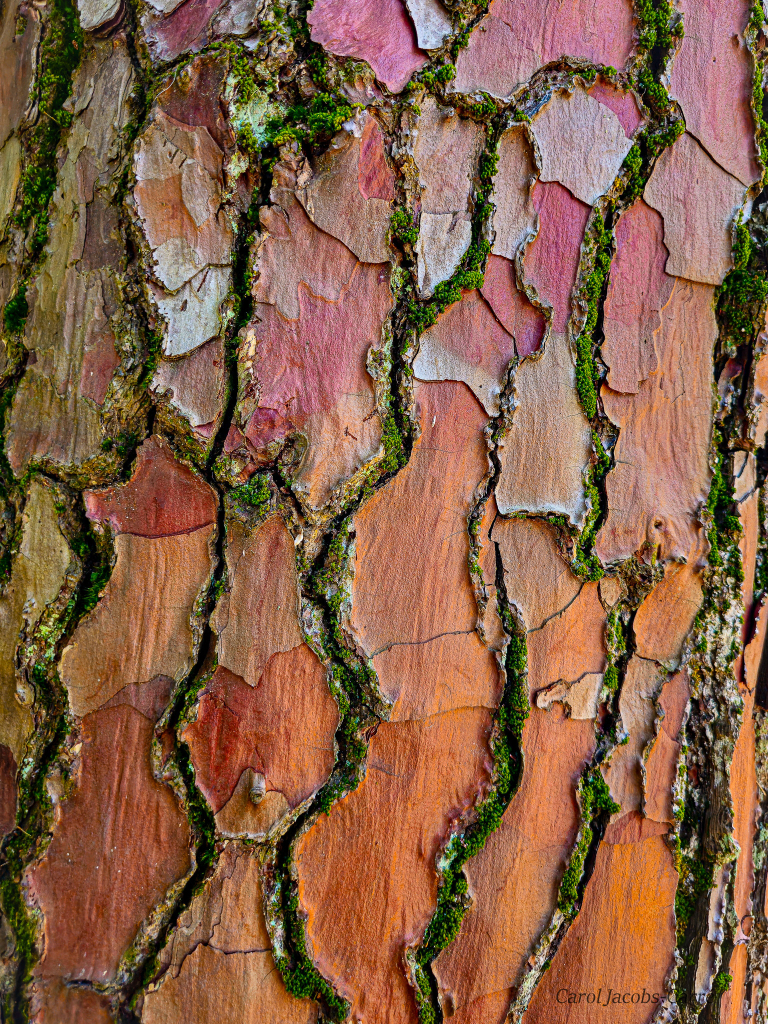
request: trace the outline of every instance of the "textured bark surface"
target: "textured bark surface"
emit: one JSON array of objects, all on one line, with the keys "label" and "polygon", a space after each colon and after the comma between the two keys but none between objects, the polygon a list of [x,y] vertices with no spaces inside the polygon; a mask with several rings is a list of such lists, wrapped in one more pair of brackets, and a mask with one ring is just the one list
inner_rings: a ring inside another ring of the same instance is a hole
[{"label": "textured bark surface", "polygon": [[754,0],[0,0],[0,1021],[9,1024],[337,1024],[768,1023],[768,451],[768,82],[768,13]]}]

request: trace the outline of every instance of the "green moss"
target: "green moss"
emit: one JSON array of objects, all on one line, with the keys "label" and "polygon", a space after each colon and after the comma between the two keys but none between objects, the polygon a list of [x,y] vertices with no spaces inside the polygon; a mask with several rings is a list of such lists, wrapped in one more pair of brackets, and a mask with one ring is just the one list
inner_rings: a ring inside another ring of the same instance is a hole
[{"label": "green moss", "polygon": [[451,45],[451,55],[453,60],[456,61],[461,50],[468,47],[471,31],[471,27],[466,25],[462,19],[459,19],[458,25],[456,26],[458,30],[455,38]]},{"label": "green moss", "polygon": [[303,920],[299,916],[298,897],[292,885],[285,887],[284,912],[287,928],[287,935],[293,954],[292,961],[285,955],[274,958],[288,992],[298,998],[313,999],[323,1005],[330,1020],[341,1024],[346,1018],[349,1011],[349,1004],[335,993],[332,987],[320,974],[307,953]]},{"label": "green moss", "polygon": [[407,308],[407,318],[409,326],[421,334],[434,324],[441,313],[450,305],[461,300],[463,292],[481,288],[484,281],[484,269],[491,245],[483,236],[483,225],[493,210],[490,200],[493,187],[493,180],[498,164],[498,138],[489,126],[489,141],[479,160],[479,183],[475,199],[475,208],[472,224],[472,242],[456,270],[450,279],[437,285],[431,300],[425,303],[411,300]]},{"label": "green moss", "polygon": [[246,483],[232,489],[229,493],[229,498],[235,507],[254,509],[259,516],[264,516],[269,509],[272,495],[266,473],[257,473]]},{"label": "green moss", "polygon": [[418,230],[414,224],[412,216],[404,209],[398,207],[393,214],[390,221],[390,230],[393,237],[414,247],[418,239]]},{"label": "green moss", "polygon": [[[52,808],[45,782],[48,771],[60,748],[68,729],[66,714],[66,695],[55,669],[55,662],[58,656],[58,644],[67,620],[65,615],[51,627],[47,650],[32,666],[30,675],[35,688],[36,720],[35,746],[36,754],[33,761],[29,753],[22,763],[18,778],[17,826],[4,842],[2,864],[0,868],[0,902],[5,916],[13,931],[16,944],[16,956],[22,988],[21,1002],[26,1003],[25,988],[31,980],[31,970],[38,957],[36,924],[25,901],[22,879],[26,867],[36,852],[38,839],[50,820]],[[26,1019],[26,1005],[16,1008],[18,1019]]]},{"label": "green moss", "polygon": [[6,304],[3,313],[4,324],[7,331],[12,334],[18,334],[23,332],[28,314],[29,310],[26,296],[27,286],[25,282],[20,285],[15,293]]},{"label": "green moss", "polygon": [[100,446],[102,451],[107,452],[115,452],[119,455],[121,459],[125,459],[134,451],[138,444],[140,439],[136,432],[128,430],[119,433],[113,437],[108,437],[103,439]]},{"label": "green moss", "polygon": [[157,330],[145,329],[143,338],[144,354],[142,369],[138,382],[139,388],[144,388],[150,385],[153,378],[162,353],[163,331]]},{"label": "green moss", "polygon": [[579,789],[582,823],[579,839],[571,857],[561,883],[558,899],[558,908],[565,918],[573,918],[578,910],[579,892],[585,861],[593,839],[593,831],[596,820],[600,815],[610,815],[620,810],[620,806],[613,801],[599,768],[593,767],[586,770],[580,779]]},{"label": "green moss", "polygon": [[236,41],[228,40],[222,47],[230,52],[230,73],[235,83],[236,90],[234,102],[236,106],[246,106],[255,98],[258,86],[249,58],[243,46]]},{"label": "green moss", "polygon": [[615,693],[618,689],[619,683],[619,676],[617,667],[613,664],[609,664],[606,668],[603,681],[605,686],[611,693]]},{"label": "green moss", "polygon": [[382,427],[382,441],[385,452],[384,458],[380,464],[380,473],[386,475],[394,473],[405,465],[407,461],[407,455],[402,434],[394,416],[391,412],[385,416]]},{"label": "green moss", "polygon": [[471,245],[462,259],[459,267],[449,280],[440,283],[435,287],[432,300],[427,303],[411,302],[408,307],[408,319],[410,326],[419,332],[423,332],[435,323],[439,314],[452,304],[461,300],[463,292],[482,287],[484,276],[483,266],[490,251],[490,245],[484,238]]},{"label": "green moss", "polygon": [[727,441],[716,428],[713,432],[713,444],[716,454],[710,491],[706,506],[712,518],[712,525],[707,534],[711,549],[708,559],[711,566],[720,567],[726,566],[739,584],[743,581],[743,571],[738,543],[741,532],[741,523],[736,509],[734,488],[728,468],[729,456]]},{"label": "green moss", "polygon": [[[323,653],[329,665],[328,682],[339,708],[340,722],[336,734],[338,756],[333,775],[318,796],[315,806],[322,813],[328,813],[339,798],[357,785],[367,747],[361,736],[363,729],[371,724],[371,715],[365,705],[365,693],[374,680],[373,670],[356,662],[345,644],[340,624],[341,606],[344,594],[342,584],[345,569],[352,516],[347,516],[339,523],[326,552],[322,565],[309,576],[306,586],[326,608],[325,629],[322,638]],[[336,994],[331,986],[320,974],[307,953],[304,925],[294,885],[290,878],[290,861],[280,865],[280,898],[286,930],[286,952],[275,960],[289,992],[299,998],[310,998],[320,1002],[330,1020],[340,1022],[346,1019],[349,1009],[347,1002]]]},{"label": "green moss", "polygon": [[[195,775],[187,743],[177,743],[176,754],[176,761],[186,786],[187,794],[185,810],[196,840],[196,863],[198,872],[204,874],[213,862],[215,855],[216,829],[213,811],[205,798],[195,783]],[[183,706],[191,705],[198,692],[190,688]]]},{"label": "green moss", "polygon": [[674,12],[672,5],[664,0],[634,0],[635,11],[639,25],[638,50],[641,54],[647,53],[655,49],[665,51],[670,48],[675,37],[683,37],[682,23],[673,27],[671,23]]},{"label": "green moss", "polygon": [[750,18],[746,35],[752,51],[754,64],[753,83],[753,106],[756,125],[756,136],[758,144],[763,172],[762,183],[764,187],[768,177],[768,125],[764,112],[764,99],[763,80],[766,66],[766,62],[760,55],[762,51],[759,45],[759,38],[765,18],[763,8],[760,0],[755,0],[750,11]]},{"label": "green moss", "polygon": [[19,963],[22,980],[26,984],[31,981],[31,968],[36,958],[36,931],[34,923],[24,901],[21,884],[17,879],[23,870],[21,860],[13,855],[12,851],[7,848],[4,852],[9,868],[15,864],[14,877],[7,877],[0,879],[0,902],[4,916],[11,928],[16,942],[16,953]]},{"label": "green moss", "polygon": [[675,896],[675,910],[678,946],[683,942],[687,928],[694,910],[699,899],[709,893],[714,884],[714,863],[708,859],[704,860],[690,855],[681,855],[679,862],[680,877]]},{"label": "green moss", "polygon": [[720,997],[730,989],[733,977],[722,968],[715,977],[713,983],[713,993],[716,997]]},{"label": "green moss", "polygon": [[342,584],[352,516],[347,516],[340,524],[329,546],[322,568],[314,571],[307,582],[308,588],[327,609],[326,628],[322,641],[323,652],[329,664],[329,684],[339,708],[340,720],[336,735],[339,753],[334,774],[318,795],[318,808],[326,814],[339,797],[357,785],[360,769],[367,748],[360,735],[372,718],[366,707],[366,693],[376,679],[370,667],[356,661],[346,645],[340,622],[341,607],[344,596]]},{"label": "green moss", "polygon": [[40,49],[40,68],[36,88],[40,116],[27,137],[27,156],[20,184],[20,208],[15,218],[16,225],[25,231],[32,230],[28,245],[29,257],[24,281],[11,302],[16,302],[15,312],[11,312],[11,319],[19,330],[19,321],[27,317],[22,293],[35,262],[39,258],[48,237],[48,208],[55,189],[57,176],[56,153],[63,132],[71,125],[72,115],[62,108],[70,94],[72,76],[79,63],[83,47],[83,35],[73,0],[52,0],[48,7]]},{"label": "green moss", "polygon": [[82,567],[82,573],[77,591],[71,600],[67,610],[66,622],[78,622],[95,607],[111,575],[112,569],[112,545],[108,538],[96,533],[82,511],[82,528],[80,533],[70,540],[70,546],[80,560]]},{"label": "green moss", "polygon": [[326,92],[321,92],[313,97],[309,105],[296,105],[287,109],[282,119],[277,117],[268,118],[265,125],[266,140],[270,145],[278,146],[294,140],[312,145],[331,138],[353,114],[353,107],[342,97]]},{"label": "green moss", "polygon": [[619,664],[624,661],[627,650],[627,635],[630,629],[629,625],[624,623],[618,609],[614,609],[608,613],[605,634],[605,642],[608,658],[608,662],[604,676],[604,685],[610,692],[615,694],[618,690],[620,681]]},{"label": "green moss", "polygon": [[766,507],[761,488],[758,499],[758,518],[760,525],[757,558],[757,565],[755,573],[755,595],[758,600],[768,589],[768,537],[764,526],[766,518]]},{"label": "green moss", "polygon": [[762,260],[755,250],[746,224],[737,223],[733,253],[734,265],[717,291],[716,307],[721,340],[733,348],[751,341],[755,332],[755,325],[768,297],[768,279],[762,265]]},{"label": "green moss", "polygon": [[255,157],[259,155],[261,151],[261,146],[254,133],[252,126],[245,121],[237,126],[236,133],[239,146],[250,155]]},{"label": "green moss", "polygon": [[[600,304],[611,263],[612,236],[610,231],[606,228],[604,219],[598,214],[595,219],[594,224],[596,246],[592,270],[586,279],[584,289],[587,302],[587,317],[583,328],[577,340],[576,386],[582,406],[588,418],[593,419],[597,412],[597,385],[600,379],[593,357],[593,343],[599,315]],[[612,213],[613,206],[609,203],[607,215]]]},{"label": "green moss", "polygon": [[62,108],[70,94],[72,76],[79,63],[83,46],[83,36],[77,15],[76,4],[71,0],[53,0],[48,6],[40,49],[40,69],[36,85],[39,115],[37,122],[26,137],[27,154],[20,182],[20,207],[14,219],[17,226],[29,234],[25,261],[20,283],[5,307],[3,316],[6,329],[13,334],[22,332],[28,315],[26,295],[27,284],[48,237],[48,209],[56,186],[57,172],[56,153],[62,134],[71,124],[72,115]]},{"label": "green moss", "polygon": [[438,86],[447,84],[455,78],[456,70],[455,65],[451,63],[447,63],[439,66],[436,70],[426,70],[420,76],[419,80],[432,92],[438,91]]},{"label": "green moss", "polygon": [[572,566],[574,573],[582,579],[594,581],[603,577],[604,571],[599,560],[593,552],[595,537],[605,517],[606,507],[601,490],[605,477],[610,469],[611,463],[598,434],[592,430],[592,440],[596,455],[596,460],[590,467],[584,491],[590,505],[582,531],[576,542]]}]

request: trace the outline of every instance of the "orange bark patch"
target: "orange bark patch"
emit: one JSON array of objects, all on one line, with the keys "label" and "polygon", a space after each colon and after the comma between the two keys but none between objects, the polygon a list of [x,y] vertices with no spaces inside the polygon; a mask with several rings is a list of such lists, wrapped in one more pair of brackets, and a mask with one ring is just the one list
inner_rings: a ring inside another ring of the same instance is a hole
[{"label": "orange bark patch", "polygon": [[183,877],[190,867],[188,822],[170,789],[153,779],[150,758],[153,723],[135,710],[125,705],[88,714],[83,722],[81,762],[73,795],[57,807],[53,839],[42,859],[29,871],[30,893],[44,914],[45,940],[41,971],[46,976],[102,982],[113,981],[118,962],[135,936],[140,925],[171,884]]},{"label": "orange bark patch", "polygon": [[439,955],[434,965],[445,1013],[459,1012],[458,1019],[479,1024],[478,1007],[485,1008],[484,997],[490,997],[493,1008],[503,1001],[502,994],[518,986],[527,960],[555,908],[559,886],[577,831],[580,816],[574,793],[582,770],[594,751],[593,724],[588,721],[571,721],[556,704],[550,712],[533,708],[523,731],[524,769],[520,788],[505,811],[500,828],[492,834],[479,854],[468,862],[465,869],[473,899],[455,942]]},{"label": "orange bark patch", "polygon": [[111,1024],[113,1018],[109,1010],[109,1002],[107,998],[92,990],[67,987],[59,978],[43,978],[37,977],[33,983],[31,995],[31,1011],[33,1024]]},{"label": "orange bark patch", "polygon": [[[581,911],[565,936],[551,964],[534,993],[524,1018],[525,1024],[601,1024],[610,1018],[631,1024],[647,1024],[664,994],[664,982],[675,961],[674,897],[677,879],[671,852],[659,835],[639,842],[614,844],[600,842],[594,872],[586,889]],[[597,1004],[597,993],[602,1004],[608,998],[610,1009]],[[590,992],[596,999],[588,1002]]]},{"label": "orange bark patch", "polygon": [[230,593],[224,595],[216,608],[213,624],[219,636],[218,645],[219,663],[252,686],[257,685],[269,660],[275,653],[289,651],[304,643],[299,621],[299,601],[294,542],[281,517],[271,516],[250,535],[236,522],[230,527],[227,540],[227,559],[230,577]]},{"label": "orange bark patch", "polygon": [[263,911],[263,897],[257,858],[236,844],[229,844],[222,853],[213,876],[181,919],[174,937],[168,972],[161,984],[144,997],[143,1024],[186,1024],[191,1021],[236,1021],[240,1024],[312,1024],[317,1020],[317,1005],[311,1001],[294,998],[287,993],[275,964]]},{"label": "orange bark patch", "polygon": [[100,707],[126,685],[147,682],[161,675],[179,679],[191,668],[193,639],[190,618],[195,600],[211,569],[210,543],[213,527],[206,527],[191,533],[155,538],[121,534],[115,540],[117,558],[114,570],[98,604],[80,623],[61,658],[60,669],[75,714],[83,715]]},{"label": "orange bark patch", "polygon": [[597,536],[596,551],[603,563],[613,562],[639,552],[665,559],[685,559],[699,543],[698,511],[707,498],[710,484],[708,457],[712,416],[712,351],[717,332],[711,286],[676,280],[669,302],[662,311],[662,323],[656,335],[659,370],[640,384],[637,395],[620,395],[603,384],[602,393],[606,414],[621,429],[615,450],[615,464],[606,477],[609,516]]},{"label": "orange bark patch", "polygon": [[487,448],[481,431],[487,418],[471,393],[463,384],[448,382],[418,385],[416,392],[422,434],[414,446],[409,464],[362,508],[353,521],[356,539],[351,628],[355,640],[370,657],[398,643],[422,642],[451,633],[470,632],[476,625],[477,609],[468,569],[469,540],[466,522],[476,488],[488,471]]},{"label": "orange bark patch", "polygon": [[665,567],[665,576],[643,602],[637,612],[633,624],[636,643],[636,653],[641,657],[663,662],[675,661],[680,657],[682,645],[692,626],[703,600],[701,569],[695,565],[675,563]]},{"label": "orange bark patch", "polygon": [[231,796],[244,769],[250,766],[264,777],[264,792],[277,791],[284,795],[290,807],[294,807],[318,789],[329,776],[334,764],[333,738],[338,722],[338,710],[328,688],[325,670],[310,647],[303,644],[286,653],[276,653],[269,661],[259,684],[255,689],[222,667],[218,668],[200,699],[197,717],[182,733],[182,739],[189,744],[197,783],[214,811],[218,812]]},{"label": "orange bark patch", "polygon": [[358,789],[333,806],[297,843],[296,854],[301,905],[309,912],[307,931],[312,957],[323,975],[352,1002],[352,1013],[390,1024],[417,1024],[416,1006],[402,966],[405,947],[420,940],[435,908],[437,891],[436,856],[454,820],[471,807],[489,783],[490,756],[487,741],[491,718],[486,710],[474,708],[438,715],[420,722],[382,723],[369,746],[366,776]]}]

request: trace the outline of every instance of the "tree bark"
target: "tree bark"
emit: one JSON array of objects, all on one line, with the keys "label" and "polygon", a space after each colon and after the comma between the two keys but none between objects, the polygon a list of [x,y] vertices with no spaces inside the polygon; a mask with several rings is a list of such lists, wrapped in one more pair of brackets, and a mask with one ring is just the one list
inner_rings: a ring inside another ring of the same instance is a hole
[{"label": "tree bark", "polygon": [[765,12],[743,0],[490,1],[342,0],[180,0],[5,0],[0,10],[0,281],[3,456],[0,460],[0,988],[2,1021],[47,1024],[363,1021],[367,1024],[574,1024],[768,1020],[768,760],[766,440],[768,417]]}]

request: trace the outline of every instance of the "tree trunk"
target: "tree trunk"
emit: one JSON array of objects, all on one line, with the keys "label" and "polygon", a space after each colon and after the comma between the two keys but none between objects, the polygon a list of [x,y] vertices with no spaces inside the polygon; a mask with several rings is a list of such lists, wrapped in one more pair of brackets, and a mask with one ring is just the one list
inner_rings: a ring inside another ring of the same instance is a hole
[{"label": "tree trunk", "polygon": [[741,0],[567,0],[451,0],[289,0],[286,7],[264,0],[4,0],[0,13],[0,303],[3,307],[0,613],[0,988],[2,1021],[47,1024],[363,1021],[367,1024],[558,1024],[768,1021],[768,729],[766,443],[768,427],[768,219],[764,9]]}]

